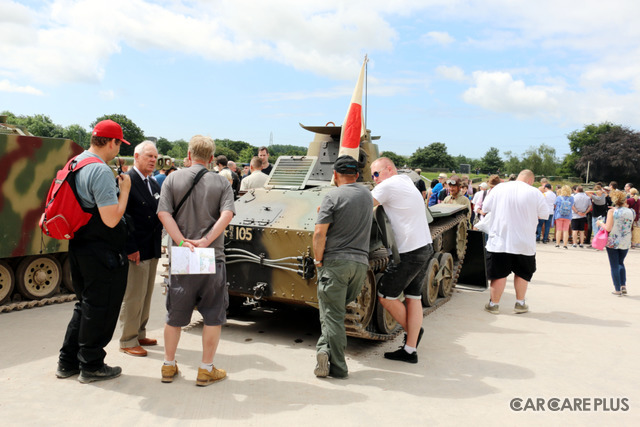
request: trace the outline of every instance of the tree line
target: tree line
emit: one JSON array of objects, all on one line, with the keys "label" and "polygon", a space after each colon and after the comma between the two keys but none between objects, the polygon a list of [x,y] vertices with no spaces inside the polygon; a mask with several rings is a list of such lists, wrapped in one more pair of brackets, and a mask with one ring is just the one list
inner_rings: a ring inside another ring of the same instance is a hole
[{"label": "tree line", "polygon": [[[562,159],[558,158],[555,148],[542,143],[539,147],[531,147],[520,155],[508,150],[502,153],[495,147],[490,147],[482,158],[476,159],[461,155],[451,156],[443,142],[435,142],[417,149],[411,156],[403,156],[390,151],[383,151],[381,155],[389,158],[399,167],[406,166],[425,169],[434,168],[446,169],[450,171],[459,170],[461,164],[469,164],[471,170],[487,174],[499,172],[503,174],[517,173],[523,169],[530,169],[537,175],[588,178],[592,180],[631,182],[640,181],[640,133],[625,126],[608,122],[590,124],[567,135],[571,152]],[[8,116],[7,122],[26,128],[32,134],[43,137],[69,138],[85,148],[89,147],[90,131],[78,124],[63,127],[54,123],[47,115],[17,116],[7,110],[0,114]],[[257,155],[259,147],[246,142],[227,139],[216,139],[216,155],[224,155],[230,160],[247,164],[253,156]],[[147,138],[144,131],[125,115],[111,114],[98,117],[88,126],[91,130],[100,120],[111,119],[122,125],[125,138],[133,145],[121,147],[121,155],[133,155],[134,147]],[[187,156],[188,142],[183,139],[172,141],[159,136],[156,140],[159,153],[172,157],[179,161]],[[300,146],[272,144],[268,147],[272,164],[280,155],[306,155],[307,148]]]},{"label": "tree line", "polygon": [[[31,116],[16,115],[8,111],[2,111],[0,115],[7,115],[7,123],[23,127],[34,135],[42,137],[61,138],[71,139],[85,149],[89,147],[91,134],[89,130],[78,124],[74,124],[64,127],[53,122],[49,116],[39,114]],[[131,145],[122,145],[119,153],[123,156],[133,156],[135,146],[146,139],[150,139],[143,130],[125,115],[117,114],[110,114],[97,117],[89,126],[90,130],[100,121],[110,119],[118,123],[122,126],[124,137]],[[260,146],[254,146],[247,142],[227,139],[215,139],[216,147],[215,156],[224,155],[230,160],[240,163],[249,163],[253,156],[257,156]],[[188,146],[188,141],[181,139],[171,141],[163,137],[150,137],[155,141],[159,154],[172,157],[179,163],[187,156]],[[306,155],[307,147],[278,144],[272,144],[268,146],[271,163],[275,163],[276,158],[283,155]]]},{"label": "tree line", "polygon": [[511,151],[506,151],[501,155],[497,148],[491,146],[482,158],[476,159],[462,155],[454,156],[448,154],[446,145],[438,141],[417,149],[411,156],[402,156],[390,151],[385,151],[380,154],[390,158],[398,167],[406,165],[415,168],[439,168],[459,171],[462,164],[469,164],[472,172],[477,170],[485,174],[499,173],[504,174],[515,174],[524,169],[531,169],[536,175],[570,177],[579,177],[583,179],[607,181],[634,182],[640,185],[640,133],[625,126],[608,122],[597,124],[590,124],[567,135],[571,152],[562,159],[558,158],[555,148],[545,144],[527,149],[521,156]]}]

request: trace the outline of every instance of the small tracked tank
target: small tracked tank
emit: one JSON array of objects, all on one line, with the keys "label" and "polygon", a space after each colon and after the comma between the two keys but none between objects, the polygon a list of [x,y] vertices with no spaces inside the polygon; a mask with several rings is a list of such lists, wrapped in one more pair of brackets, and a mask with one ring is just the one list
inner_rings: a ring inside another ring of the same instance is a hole
[{"label": "small tracked tank", "polygon": [[[278,159],[264,188],[250,190],[236,201],[236,214],[226,231],[225,248],[230,299],[233,308],[261,303],[279,303],[318,306],[316,270],[313,261],[312,239],[318,210],[323,198],[333,187],[331,183],[333,167],[340,148],[341,127],[333,126],[301,127],[316,134],[309,146],[307,156],[283,156]],[[377,284],[388,264],[398,258],[392,230],[382,207],[376,207],[372,226],[367,279],[359,297],[347,307],[346,325],[347,335],[376,340],[392,339],[398,332],[399,326],[377,301]],[[423,303],[424,307],[434,307],[449,299],[465,257],[467,232],[465,207],[456,205],[439,205],[431,209],[425,208],[434,242],[435,255],[430,261],[428,274],[424,284]],[[370,166],[378,156],[378,149],[368,131],[361,139],[359,160],[361,184],[373,189]]]}]

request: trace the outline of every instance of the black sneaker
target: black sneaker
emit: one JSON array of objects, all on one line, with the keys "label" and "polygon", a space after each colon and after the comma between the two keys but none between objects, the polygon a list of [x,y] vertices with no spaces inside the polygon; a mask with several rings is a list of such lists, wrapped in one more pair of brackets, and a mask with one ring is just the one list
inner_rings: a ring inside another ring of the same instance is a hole
[{"label": "black sneaker", "polygon": [[99,369],[95,371],[90,371],[82,370],[78,379],[80,383],[87,383],[112,379],[120,376],[122,371],[120,367],[111,367],[105,364]]},{"label": "black sneaker", "polygon": [[80,373],[80,369],[76,367],[77,368],[69,368],[65,367],[59,363],[56,372],[56,377],[62,379],[71,377]]},{"label": "black sneaker", "polygon": [[[424,332],[424,328],[422,327],[421,327],[418,335],[416,347],[420,346],[419,345]],[[408,335],[405,333],[403,342],[403,346],[406,345]]]},{"label": "black sneaker", "polygon": [[416,352],[410,354],[405,351],[403,347],[400,347],[399,349],[393,352],[388,352],[384,353],[384,357],[391,360],[403,361],[409,363],[414,363],[412,364],[418,363],[418,357]]}]

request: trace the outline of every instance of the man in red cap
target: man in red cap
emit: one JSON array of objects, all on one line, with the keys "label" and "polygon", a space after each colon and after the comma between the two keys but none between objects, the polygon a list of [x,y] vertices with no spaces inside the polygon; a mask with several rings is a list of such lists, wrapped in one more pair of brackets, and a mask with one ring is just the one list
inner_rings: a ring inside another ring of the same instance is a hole
[{"label": "man in red cap", "polygon": [[89,222],[77,231],[69,244],[69,256],[73,286],[78,299],[68,326],[60,352],[56,377],[67,378],[80,373],[78,380],[82,383],[111,379],[120,375],[122,368],[109,366],[104,363],[105,352],[104,348],[112,338],[126,287],[128,267],[125,245],[127,238],[127,226],[123,219],[129,195],[131,182],[129,175],[121,175],[114,179],[113,170],[106,164],[119,153],[121,142],[130,145],[124,138],[121,126],[109,119],[98,123],[93,130],[89,149],[79,155],[77,161],[90,157],[98,158],[98,162],[87,165],[74,174],[77,198],[82,207],[93,214]]}]

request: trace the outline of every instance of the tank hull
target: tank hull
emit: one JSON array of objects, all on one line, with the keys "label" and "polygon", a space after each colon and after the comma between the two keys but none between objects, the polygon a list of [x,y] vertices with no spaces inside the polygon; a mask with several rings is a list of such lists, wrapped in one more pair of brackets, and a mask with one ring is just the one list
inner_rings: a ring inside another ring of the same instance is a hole
[{"label": "tank hull", "polygon": [[[233,304],[281,304],[318,306],[317,281],[312,241],[318,210],[325,195],[334,188],[331,184],[332,167],[338,155],[340,131],[335,127],[304,127],[316,134],[309,146],[308,156],[302,158],[278,159],[265,188],[253,189],[236,201],[236,214],[226,231],[225,248],[230,296]],[[345,324],[348,335],[367,339],[384,340],[393,338],[401,329],[377,301],[377,285],[389,263],[399,261],[392,232],[383,210],[378,206],[371,228],[371,240],[369,252],[369,271],[361,293],[357,300],[348,306]],[[430,265],[432,274],[425,277],[423,301],[427,312],[436,308],[450,298],[466,254],[467,224],[467,208],[459,205],[440,205],[431,210],[424,207],[434,244],[435,255]],[[370,164],[377,158],[378,150],[369,135],[361,141],[360,154],[361,185],[372,188]],[[287,189],[269,184],[286,182]],[[306,178],[295,182],[294,175]],[[303,163],[307,165],[308,170],[304,170]]]}]

